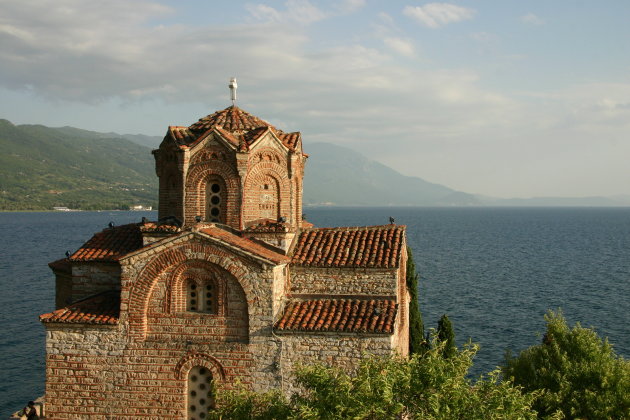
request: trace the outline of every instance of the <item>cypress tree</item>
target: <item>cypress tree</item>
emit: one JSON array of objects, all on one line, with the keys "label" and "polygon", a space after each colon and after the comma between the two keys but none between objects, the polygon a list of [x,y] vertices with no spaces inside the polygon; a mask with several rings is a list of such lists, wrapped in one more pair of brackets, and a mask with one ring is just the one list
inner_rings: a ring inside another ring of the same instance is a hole
[{"label": "cypress tree", "polygon": [[419,307],[418,292],[418,281],[419,277],[416,270],[411,248],[407,246],[407,254],[408,256],[406,270],[406,284],[410,295],[409,310],[409,350],[410,354],[423,353],[428,349],[428,345],[425,339],[424,327]]},{"label": "cypress tree", "polygon": [[455,334],[450,320],[445,313],[438,322],[437,337],[440,342],[444,343],[444,347],[442,353],[445,358],[449,358],[455,355],[457,351],[455,344]]}]

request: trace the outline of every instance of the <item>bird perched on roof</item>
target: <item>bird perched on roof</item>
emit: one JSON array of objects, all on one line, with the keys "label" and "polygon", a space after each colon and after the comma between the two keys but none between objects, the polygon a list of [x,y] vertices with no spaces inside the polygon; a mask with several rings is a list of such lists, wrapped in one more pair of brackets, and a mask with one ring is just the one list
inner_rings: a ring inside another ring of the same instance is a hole
[{"label": "bird perched on roof", "polygon": [[113,221],[110,221],[108,225],[109,228],[113,228],[115,225]]},{"label": "bird perched on roof", "polygon": [[196,217],[195,215],[195,220],[198,224],[199,223],[202,221],[202,217],[198,215]]},{"label": "bird perched on roof", "polygon": [[142,223],[144,224],[148,222],[148,221],[147,217],[144,217],[143,215],[142,219]]},{"label": "bird perched on roof", "polygon": [[69,258],[71,254],[69,250],[68,249],[65,253],[66,258]]},{"label": "bird perched on roof", "polygon": [[390,224],[395,224],[395,220],[394,218],[390,216],[389,219]]}]

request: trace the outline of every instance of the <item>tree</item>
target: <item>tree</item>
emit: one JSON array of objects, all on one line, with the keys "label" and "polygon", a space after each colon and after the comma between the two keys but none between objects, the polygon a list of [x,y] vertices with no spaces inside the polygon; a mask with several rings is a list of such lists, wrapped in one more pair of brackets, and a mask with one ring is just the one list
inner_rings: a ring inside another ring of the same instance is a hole
[{"label": "tree", "polygon": [[423,322],[419,306],[418,287],[419,278],[416,269],[411,248],[407,246],[407,254],[408,256],[406,268],[406,284],[410,295],[409,310],[409,350],[410,354],[422,353],[428,350],[425,335]]},{"label": "tree", "polygon": [[[218,391],[217,409],[209,414],[209,419],[264,419],[325,420],[362,419],[366,420],[395,419],[452,420],[465,418],[470,420],[501,419],[536,419],[536,413],[530,408],[535,395],[522,393],[508,381],[501,382],[499,370],[492,373],[487,377],[474,381],[467,377],[477,346],[470,344],[449,358],[443,358],[443,344],[434,335],[431,348],[421,355],[416,353],[409,358],[396,357],[368,358],[362,360],[356,373],[352,376],[342,369],[321,365],[309,365],[296,368],[296,379],[299,391],[290,398],[283,398],[275,391],[257,395],[247,391]],[[260,404],[270,400],[272,408],[267,411]]]},{"label": "tree", "polygon": [[452,324],[450,320],[445,313],[438,322],[437,334],[437,338],[440,342],[444,343],[442,351],[443,357],[448,358],[454,356],[457,350],[455,343],[455,335]]},{"label": "tree", "polygon": [[221,407],[208,413],[207,419],[212,420],[225,420],[229,419],[240,420],[278,420],[291,418],[291,408],[285,396],[279,390],[272,390],[262,393],[257,393],[249,391],[243,384],[237,384],[236,389],[230,390],[215,390],[217,397],[217,404]]},{"label": "tree", "polygon": [[591,419],[630,418],[630,363],[616,355],[608,341],[600,338],[593,329],[584,328],[578,323],[570,330],[561,312],[549,311],[545,318],[547,323],[546,330],[542,343],[528,348],[515,357],[507,353],[503,373],[504,377],[512,380],[527,391],[541,390],[533,406],[541,416],[561,415],[565,418],[586,418]]}]

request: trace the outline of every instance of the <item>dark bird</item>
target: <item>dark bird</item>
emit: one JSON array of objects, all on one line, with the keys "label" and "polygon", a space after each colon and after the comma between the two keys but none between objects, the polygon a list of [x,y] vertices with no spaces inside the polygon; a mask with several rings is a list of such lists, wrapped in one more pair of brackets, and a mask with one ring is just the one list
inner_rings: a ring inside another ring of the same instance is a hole
[{"label": "dark bird", "polygon": [[143,215],[142,219],[142,223],[144,224],[148,222],[148,221],[147,217],[144,217]]},{"label": "dark bird", "polygon": [[200,223],[202,221],[202,217],[198,215],[194,217],[196,218],[195,219],[197,223]]},{"label": "dark bird", "polygon": [[108,228],[113,228],[115,225],[113,221],[110,221],[108,225],[110,227]]},{"label": "dark bird", "polygon": [[395,220],[394,218],[390,216],[389,218],[390,224],[395,224]]},{"label": "dark bird", "polygon": [[286,221],[286,217],[282,216],[278,218],[278,222],[281,223],[285,223]]},{"label": "dark bird", "polygon": [[69,250],[68,249],[65,253],[66,258],[69,258],[71,254]]}]

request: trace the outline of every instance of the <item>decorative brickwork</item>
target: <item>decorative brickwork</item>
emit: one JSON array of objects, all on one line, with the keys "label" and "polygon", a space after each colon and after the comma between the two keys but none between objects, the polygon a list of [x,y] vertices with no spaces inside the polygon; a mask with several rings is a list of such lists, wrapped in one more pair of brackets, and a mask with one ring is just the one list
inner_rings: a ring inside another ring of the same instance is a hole
[{"label": "decorative brickwork", "polygon": [[184,379],[192,367],[197,366],[203,366],[210,370],[213,374],[213,378],[223,380],[225,380],[225,372],[223,367],[219,361],[210,355],[192,352],[190,352],[180,360],[175,368],[178,379]]},{"label": "decorative brickwork", "polygon": [[302,219],[303,176],[306,159],[300,133],[286,133],[234,106],[204,117],[189,127],[170,126],[160,148],[153,152],[160,181],[158,220],[110,228],[98,233],[70,257],[50,264],[56,276],[57,310],[40,317],[46,328],[46,413],[53,419],[166,419],[199,418],[215,401],[209,385],[230,389],[237,381],[259,392],[277,388],[289,393],[294,387],[293,369],[296,363],[325,362],[352,371],[364,355],[407,354],[408,342],[408,294],[405,281],[406,250],[404,225],[318,229]]},{"label": "decorative brickwork", "polygon": [[221,195],[223,202],[221,208],[223,212],[219,221],[237,229],[241,227],[240,220],[240,198],[241,194],[240,181],[238,174],[233,168],[226,163],[221,161],[213,161],[198,164],[192,167],[187,177],[186,185],[185,214],[184,221],[186,225],[194,225],[196,216],[201,216],[202,220],[211,221],[211,216],[208,212],[208,206],[207,199],[209,195],[207,190],[208,185],[212,185],[213,181],[221,185],[223,190]]}]

